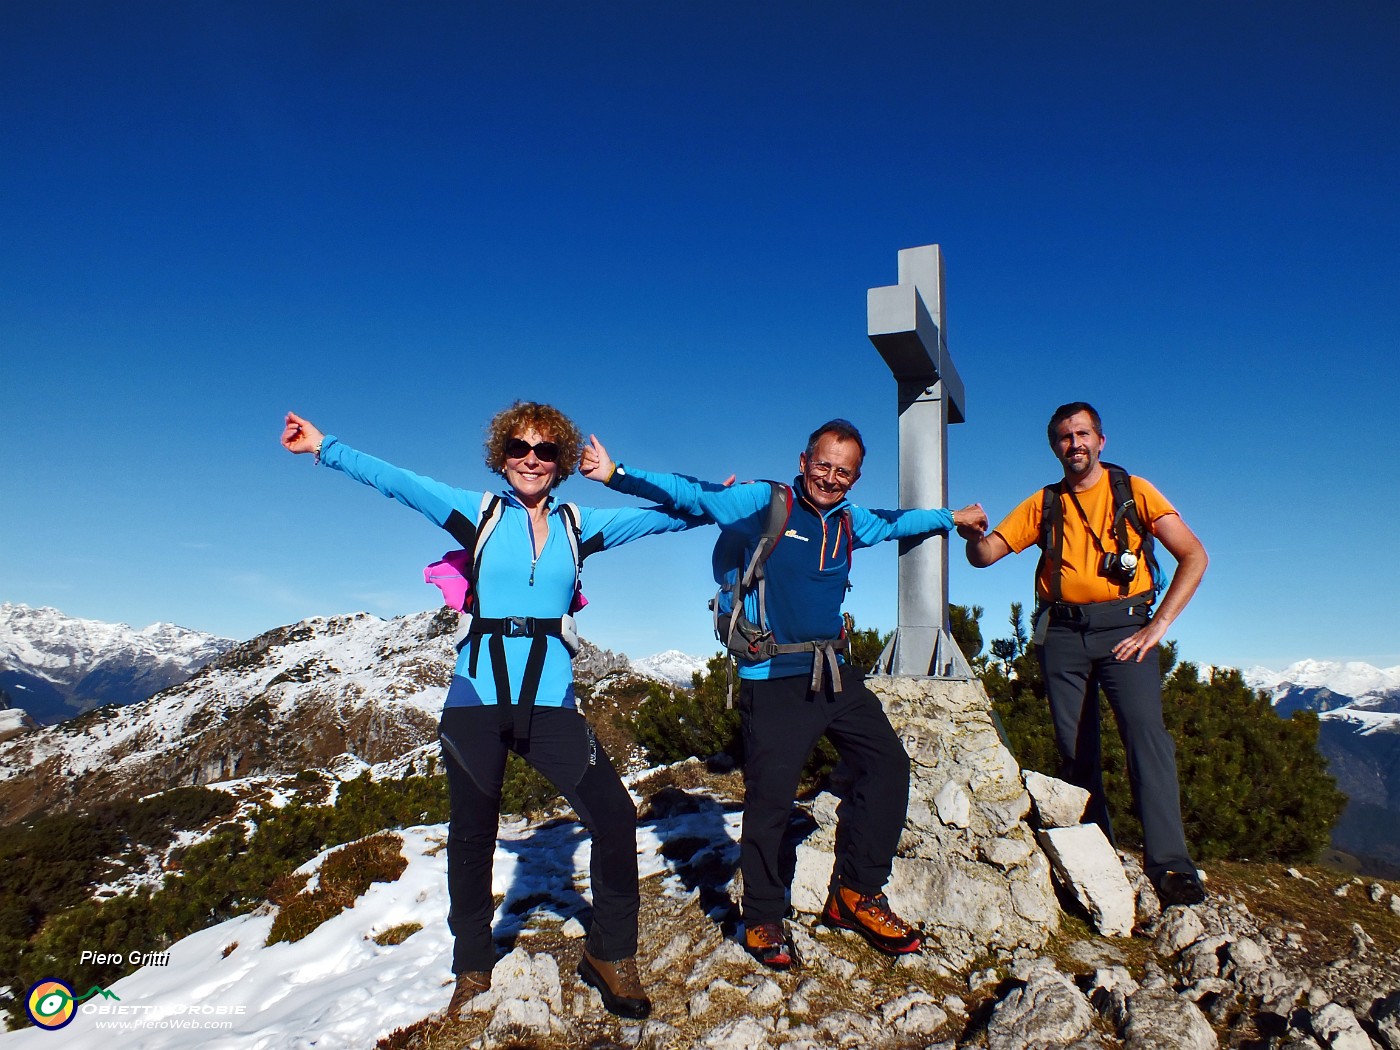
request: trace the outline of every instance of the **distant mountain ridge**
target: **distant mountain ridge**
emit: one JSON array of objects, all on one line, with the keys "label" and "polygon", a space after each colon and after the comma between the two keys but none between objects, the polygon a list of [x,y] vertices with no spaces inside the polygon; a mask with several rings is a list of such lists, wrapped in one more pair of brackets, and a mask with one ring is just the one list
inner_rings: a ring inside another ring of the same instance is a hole
[{"label": "distant mountain ridge", "polygon": [[[137,795],[173,787],[325,767],[333,761],[383,763],[436,743],[438,719],[453,672],[457,613],[442,609],[385,620],[364,613],[306,619],[232,646],[185,680],[135,704],[91,712],[55,725],[25,732],[17,716],[0,722],[11,738],[0,742],[0,824],[40,811],[92,798]],[[627,658],[582,640],[574,665],[576,681],[587,685],[630,666]]]},{"label": "distant mountain ridge", "polygon": [[1400,667],[1378,668],[1366,663],[1309,660],[1300,661],[1278,673],[1262,667],[1253,667],[1243,672],[1244,679],[1251,687],[1269,692],[1276,709],[1284,717],[1299,709],[1315,710],[1321,713],[1346,707],[1369,711],[1400,713]]},{"label": "distant mountain ridge", "polygon": [[672,649],[646,657],[630,661],[634,673],[686,687],[691,687],[694,674],[706,672],[707,660]]},{"label": "distant mountain ridge", "polygon": [[131,704],[188,678],[213,659],[233,648],[238,642],[166,623],[155,623],[142,629],[68,616],[51,607],[36,607],[0,602],[0,688],[9,694],[13,707],[22,709],[38,724],[52,724],[103,704]]},{"label": "distant mountain ridge", "polygon": [[1268,694],[1281,718],[1300,710],[1316,711],[1319,718],[1319,750],[1328,759],[1329,770],[1350,800],[1331,836],[1335,848],[1369,862],[1375,874],[1400,877],[1400,667],[1380,668],[1364,663],[1302,660],[1279,672],[1256,666],[1242,673],[1247,684]]}]

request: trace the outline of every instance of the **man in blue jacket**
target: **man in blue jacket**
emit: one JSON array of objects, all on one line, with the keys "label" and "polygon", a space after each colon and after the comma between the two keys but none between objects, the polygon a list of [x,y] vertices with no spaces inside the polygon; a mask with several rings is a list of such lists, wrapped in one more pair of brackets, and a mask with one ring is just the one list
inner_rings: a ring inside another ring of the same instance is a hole
[{"label": "man in blue jacket", "polygon": [[[865,686],[861,673],[839,659],[844,644],[841,606],[847,588],[852,548],[964,526],[985,529],[987,518],[981,507],[870,511],[851,504],[846,495],[858,479],[866,450],[858,430],[839,418],[813,431],[800,458],[786,527],[764,565],[766,624],[778,653],[740,664],[740,706],[746,794],[741,846],[745,946],[759,961],[773,969],[789,969],[796,957],[782,923],[790,888],[781,864],[781,847],[803,766],[821,735],[831,740],[854,779],[838,810],[835,865],[822,918],[827,924],[856,931],[880,951],[896,956],[920,950],[923,934],[892,911],[884,892],[906,815],[910,762],[877,697]],[[615,463],[595,437],[589,439],[580,472],[617,490],[656,501],[682,513],[707,518],[745,546],[744,565],[765,529],[775,482],[759,482],[729,488]],[[747,601],[747,618],[759,622],[758,604]],[[827,660],[840,666],[834,676],[819,673]]]}]

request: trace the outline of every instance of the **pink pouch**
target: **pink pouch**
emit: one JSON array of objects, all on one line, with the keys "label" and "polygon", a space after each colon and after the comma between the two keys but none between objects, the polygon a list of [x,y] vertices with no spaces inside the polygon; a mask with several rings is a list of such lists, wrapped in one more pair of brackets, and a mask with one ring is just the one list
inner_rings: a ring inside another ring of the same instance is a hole
[{"label": "pink pouch", "polygon": [[442,559],[427,566],[424,570],[424,582],[439,588],[443,596],[444,604],[460,611],[465,611],[470,584],[466,574],[470,567],[470,557],[467,551],[462,548],[444,553]]},{"label": "pink pouch", "polygon": [[[446,552],[440,560],[429,565],[423,570],[425,583],[435,586],[441,591],[445,605],[460,611],[466,611],[470,587],[469,579],[466,574],[470,567],[470,556],[464,548]],[[581,588],[577,588],[569,612],[576,613],[588,604],[588,599],[583,595]]]}]

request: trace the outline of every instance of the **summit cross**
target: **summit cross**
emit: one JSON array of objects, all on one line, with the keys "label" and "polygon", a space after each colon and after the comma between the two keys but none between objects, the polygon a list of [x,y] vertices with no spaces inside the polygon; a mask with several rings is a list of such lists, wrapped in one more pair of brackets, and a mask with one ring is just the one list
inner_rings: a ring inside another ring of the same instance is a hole
[{"label": "summit cross", "polygon": [[[867,290],[868,336],[896,379],[899,427],[899,507],[947,507],[947,427],[965,420],[964,386],[948,352],[945,332],[944,269],[940,246],[928,245],[898,251],[898,284]],[[898,565],[898,612],[896,629],[876,668],[887,675],[971,678],[972,670],[948,631],[948,537],[940,533],[900,541]]]}]

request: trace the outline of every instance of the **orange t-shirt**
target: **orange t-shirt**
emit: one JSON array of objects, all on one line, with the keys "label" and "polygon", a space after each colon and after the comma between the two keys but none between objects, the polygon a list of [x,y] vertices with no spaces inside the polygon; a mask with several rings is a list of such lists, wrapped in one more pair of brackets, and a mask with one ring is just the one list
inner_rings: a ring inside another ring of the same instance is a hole
[{"label": "orange t-shirt", "polygon": [[[1117,551],[1112,529],[1113,505],[1109,475],[1107,469],[1089,490],[1075,494],[1084,512],[1082,516],[1068,494],[1060,495],[1064,531],[1061,600],[1068,603],[1083,604],[1115,600],[1125,595],[1119,585],[1098,573],[1104,549]],[[1017,554],[1038,543],[1041,534],[1043,493],[1039,490],[1015,508],[994,530]],[[1178,512],[1147,480],[1130,475],[1130,484],[1143,524],[1154,533],[1157,520]],[[1154,584],[1145,559],[1141,559],[1127,595],[1149,594]],[[1038,598],[1049,601],[1051,561],[1047,556],[1035,584]],[[1131,524],[1125,524],[1131,550],[1140,556],[1140,538]]]}]

